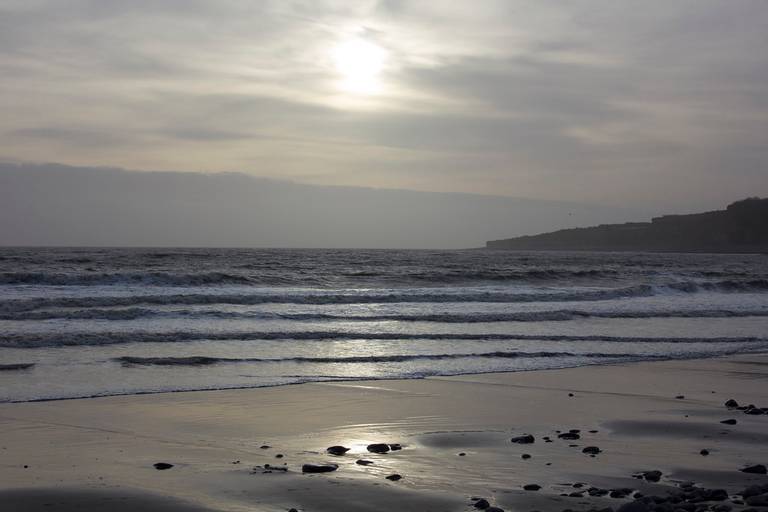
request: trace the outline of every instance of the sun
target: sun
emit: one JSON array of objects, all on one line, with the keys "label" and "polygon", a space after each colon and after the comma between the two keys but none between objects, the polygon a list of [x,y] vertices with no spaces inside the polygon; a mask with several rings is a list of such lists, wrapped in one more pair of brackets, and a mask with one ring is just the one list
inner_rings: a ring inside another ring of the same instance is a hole
[{"label": "sun", "polygon": [[333,59],[337,70],[341,76],[341,88],[349,92],[360,94],[375,94],[381,90],[380,75],[384,67],[387,55],[386,51],[378,45],[363,39],[354,39],[339,44],[333,51]]}]

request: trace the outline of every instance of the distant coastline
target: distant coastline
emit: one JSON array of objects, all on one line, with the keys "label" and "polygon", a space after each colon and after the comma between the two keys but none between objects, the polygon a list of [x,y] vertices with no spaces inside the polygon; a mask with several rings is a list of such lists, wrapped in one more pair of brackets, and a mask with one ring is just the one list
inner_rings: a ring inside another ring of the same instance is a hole
[{"label": "distant coastline", "polygon": [[768,253],[768,199],[748,198],[728,205],[727,209],[687,215],[668,215],[654,218],[649,222],[632,222],[620,224],[605,224],[592,227],[567,229],[536,235],[496,240],[486,242],[486,249],[567,251],[621,251],[676,252],[749,253]]}]

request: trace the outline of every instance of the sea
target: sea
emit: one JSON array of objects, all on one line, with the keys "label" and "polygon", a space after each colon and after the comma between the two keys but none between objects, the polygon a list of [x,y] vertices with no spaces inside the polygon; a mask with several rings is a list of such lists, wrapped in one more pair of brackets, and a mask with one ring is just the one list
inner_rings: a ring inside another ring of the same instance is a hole
[{"label": "sea", "polygon": [[541,252],[473,250],[359,250],[107,248],[0,248],[0,402],[79,398],[109,395],[259,387],[368,379],[412,379],[449,375],[523,371],[654,360],[701,358],[768,351],[768,255]]}]

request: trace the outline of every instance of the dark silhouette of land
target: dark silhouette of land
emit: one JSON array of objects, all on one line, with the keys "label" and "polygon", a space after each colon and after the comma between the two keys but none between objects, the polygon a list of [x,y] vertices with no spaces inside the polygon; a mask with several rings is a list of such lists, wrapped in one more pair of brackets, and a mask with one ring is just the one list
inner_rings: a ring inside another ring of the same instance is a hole
[{"label": "dark silhouette of land", "polygon": [[724,210],[684,215],[669,215],[653,218],[651,222],[635,222],[620,224],[607,224],[594,227],[568,229],[537,235],[490,241],[485,244],[490,249],[537,250],[639,251],[700,252],[768,252],[768,199],[748,198],[731,204]]}]

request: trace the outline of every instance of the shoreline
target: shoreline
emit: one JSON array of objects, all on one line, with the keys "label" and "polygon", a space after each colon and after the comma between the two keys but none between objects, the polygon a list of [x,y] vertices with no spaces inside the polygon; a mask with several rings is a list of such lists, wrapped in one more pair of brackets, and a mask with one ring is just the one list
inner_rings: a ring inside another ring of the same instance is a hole
[{"label": "shoreline", "polygon": [[[127,501],[162,496],[184,501],[146,510],[215,510],[236,512],[250,510],[474,510],[472,497],[482,497],[503,510],[585,510],[631,503],[631,495],[619,498],[589,496],[578,490],[592,485],[604,489],[630,488],[646,494],[667,492],[684,480],[725,488],[732,494],[751,484],[768,484],[768,477],[739,472],[746,465],[768,463],[768,415],[752,416],[723,407],[728,398],[768,407],[768,355],[764,353],[693,359],[606,364],[556,369],[407,379],[318,382],[248,389],[191,391],[0,404],[0,498],[15,489],[28,510],[48,510],[34,500],[55,495],[63,510],[80,510],[66,505],[96,492],[94,503],[124,495]],[[319,475],[301,474],[301,464],[338,463],[338,471]],[[369,453],[365,446],[378,442],[401,444],[404,449],[383,454]],[[635,479],[633,473],[661,470],[660,483]],[[510,437],[531,433],[537,441],[527,446],[510,443]],[[352,448],[348,454],[337,458],[323,451],[334,444]],[[558,439],[556,431],[581,430],[579,440]],[[594,458],[581,452],[587,445],[600,447]],[[162,472],[152,467],[159,461],[175,465]],[[392,483],[383,477],[398,473],[404,478]],[[523,485],[541,485],[540,491],[524,491]],[[737,425],[725,426],[719,421],[737,418]],[[373,466],[357,465],[359,459],[372,460]],[[288,472],[274,468],[286,464]]]},{"label": "shoreline", "polygon": [[[690,357],[678,357],[656,356],[652,358],[619,361],[615,362],[603,362],[597,361],[582,365],[545,368],[517,369],[504,371],[472,372],[408,377],[383,377],[379,378],[361,377],[353,377],[340,379],[318,380],[313,380],[254,386],[241,386],[214,388],[188,389],[178,389],[101,394],[85,396],[42,398],[38,398],[27,400],[0,400],[0,406],[7,404],[39,403],[137,396],[189,393],[206,393],[254,390],[317,384],[351,383],[405,381],[417,381],[433,379],[490,375],[499,375],[534,372],[549,372],[588,367],[623,365],[676,361],[691,361],[717,359],[741,355],[768,356],[768,350],[762,349],[752,352],[737,352],[704,356],[697,354]],[[25,366],[30,363],[21,363]]]}]

